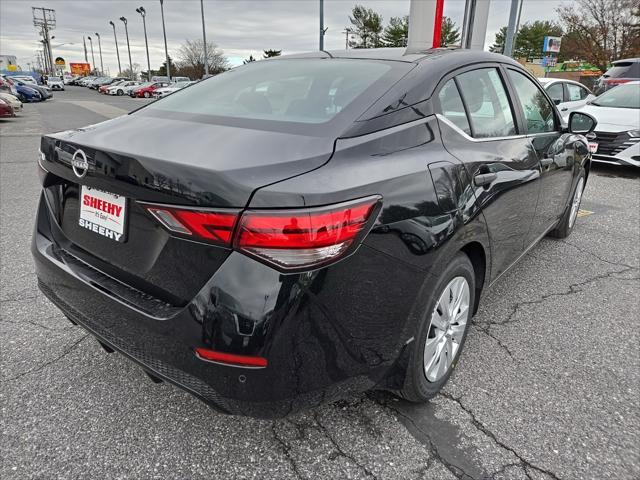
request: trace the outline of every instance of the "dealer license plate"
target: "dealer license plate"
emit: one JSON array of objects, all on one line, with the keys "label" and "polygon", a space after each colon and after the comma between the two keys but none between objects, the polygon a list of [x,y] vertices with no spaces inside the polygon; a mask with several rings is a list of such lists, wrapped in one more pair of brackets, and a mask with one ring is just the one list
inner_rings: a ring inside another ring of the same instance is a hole
[{"label": "dealer license plate", "polygon": [[107,238],[120,242],[124,242],[126,238],[125,232],[126,220],[126,197],[82,185],[80,199],[80,205],[79,226]]},{"label": "dealer license plate", "polygon": [[589,142],[589,151],[592,153],[597,153],[598,147],[599,144],[596,142]]}]

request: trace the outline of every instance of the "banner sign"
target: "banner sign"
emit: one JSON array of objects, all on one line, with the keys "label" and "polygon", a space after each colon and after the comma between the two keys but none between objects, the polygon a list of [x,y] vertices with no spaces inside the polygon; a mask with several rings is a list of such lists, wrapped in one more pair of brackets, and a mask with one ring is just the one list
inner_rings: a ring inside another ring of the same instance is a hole
[{"label": "banner sign", "polygon": [[91,71],[91,67],[89,63],[69,63],[72,76],[73,75],[89,75]]},{"label": "banner sign", "polygon": [[557,53],[560,51],[561,41],[561,37],[544,36],[543,52],[548,53]]}]

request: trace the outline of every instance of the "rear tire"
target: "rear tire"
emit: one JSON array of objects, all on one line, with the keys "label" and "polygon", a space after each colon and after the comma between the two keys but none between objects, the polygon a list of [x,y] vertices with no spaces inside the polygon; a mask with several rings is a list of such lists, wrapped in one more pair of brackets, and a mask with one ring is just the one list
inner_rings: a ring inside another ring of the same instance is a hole
[{"label": "rear tire", "polygon": [[144,96],[145,98],[149,98],[151,96],[149,92],[144,92]]},{"label": "rear tire", "polygon": [[433,289],[433,293],[422,315],[409,358],[404,384],[399,393],[405,399],[414,402],[424,402],[435,396],[446,383],[456,366],[463,348],[470,325],[475,298],[475,275],[473,266],[466,254],[459,252],[439,276]]},{"label": "rear tire", "polygon": [[119,89],[117,91],[117,95],[120,96],[122,96],[124,94],[123,90]]},{"label": "rear tire", "polygon": [[569,236],[574,228],[582,197],[585,186],[585,175],[584,171],[581,171],[573,191],[572,192],[571,200],[558,224],[553,230],[549,232],[548,236],[561,239]]}]

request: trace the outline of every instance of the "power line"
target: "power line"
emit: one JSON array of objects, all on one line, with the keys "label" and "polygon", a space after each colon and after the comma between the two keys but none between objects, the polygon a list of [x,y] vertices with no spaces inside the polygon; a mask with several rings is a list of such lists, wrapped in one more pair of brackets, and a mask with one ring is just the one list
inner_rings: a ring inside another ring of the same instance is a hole
[{"label": "power line", "polygon": [[49,74],[55,75],[53,56],[51,48],[50,36],[49,31],[56,28],[56,23],[55,10],[42,7],[32,7],[33,21],[33,25],[36,27],[40,27],[43,40],[42,42],[44,46],[45,62]]}]

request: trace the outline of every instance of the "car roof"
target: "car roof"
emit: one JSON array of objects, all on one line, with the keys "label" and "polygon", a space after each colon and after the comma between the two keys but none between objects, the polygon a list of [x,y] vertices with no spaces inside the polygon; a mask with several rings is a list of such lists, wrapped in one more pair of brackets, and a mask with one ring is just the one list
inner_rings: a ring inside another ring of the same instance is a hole
[{"label": "car roof", "polygon": [[640,56],[639,58],[635,58],[621,59],[616,60],[611,63],[614,65],[620,62],[626,62],[639,63],[640,61]]},{"label": "car roof", "polygon": [[551,84],[561,82],[571,83],[577,85],[584,87],[586,86],[577,81],[569,79],[561,78],[556,78],[544,77],[542,78],[537,78],[538,82],[544,85],[547,84]]}]

